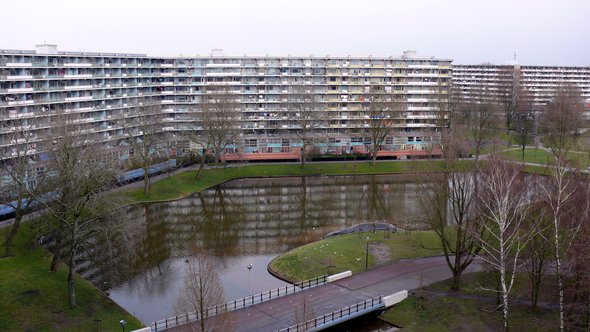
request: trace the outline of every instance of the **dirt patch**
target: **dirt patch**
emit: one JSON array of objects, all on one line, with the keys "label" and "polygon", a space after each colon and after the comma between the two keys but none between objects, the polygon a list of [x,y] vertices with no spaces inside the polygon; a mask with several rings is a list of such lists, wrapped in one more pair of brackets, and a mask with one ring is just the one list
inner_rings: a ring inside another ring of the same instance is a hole
[{"label": "dirt patch", "polygon": [[391,261],[391,257],[390,248],[386,245],[378,242],[369,244],[369,251],[374,259],[375,261],[375,265],[382,265],[390,262]]}]

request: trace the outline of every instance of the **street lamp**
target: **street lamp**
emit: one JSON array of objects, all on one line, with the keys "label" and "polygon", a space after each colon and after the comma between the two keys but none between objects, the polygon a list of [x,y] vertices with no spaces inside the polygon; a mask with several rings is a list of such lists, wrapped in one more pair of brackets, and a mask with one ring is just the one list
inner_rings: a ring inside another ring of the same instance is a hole
[{"label": "street lamp", "polygon": [[369,245],[369,238],[367,235],[366,240],[366,249],[365,266],[365,270],[369,269],[368,268]]},{"label": "street lamp", "polygon": [[126,321],[122,319],[123,320],[119,320],[121,321],[119,322],[122,327],[122,331],[125,332],[125,326],[127,322]]},{"label": "street lamp", "polygon": [[252,295],[251,282],[251,270],[253,266],[251,265],[253,264],[249,264],[247,267],[248,271],[249,281],[249,294]]}]

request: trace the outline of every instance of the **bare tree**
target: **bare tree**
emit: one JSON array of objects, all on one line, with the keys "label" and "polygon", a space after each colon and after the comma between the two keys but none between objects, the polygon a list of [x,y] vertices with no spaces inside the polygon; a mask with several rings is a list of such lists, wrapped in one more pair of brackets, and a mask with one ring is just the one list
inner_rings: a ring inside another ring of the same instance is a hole
[{"label": "bare tree", "polygon": [[239,102],[238,97],[228,86],[210,86],[202,90],[199,116],[199,120],[202,126],[208,147],[213,150],[214,158],[214,162],[220,162],[222,152],[226,147],[234,142],[240,131],[241,104]]},{"label": "bare tree", "polygon": [[56,121],[53,127],[52,138],[53,144],[50,170],[54,174],[47,182],[53,195],[51,201],[39,199],[40,204],[46,208],[52,227],[57,234],[58,246],[55,250],[54,255],[67,262],[68,270],[68,288],[69,304],[71,308],[76,307],[76,297],[74,280],[76,267],[76,257],[85,239],[91,232],[99,217],[112,208],[113,200],[107,197],[105,190],[112,184],[115,178],[114,172],[110,171],[108,165],[101,159],[94,146],[85,146],[80,144],[82,135],[79,125],[67,119],[65,115],[59,114],[54,117]]},{"label": "bare tree", "polygon": [[320,108],[321,104],[317,101],[317,95],[311,91],[312,87],[300,85],[291,88],[290,100],[288,106],[288,117],[297,127],[295,134],[302,143],[301,158],[301,166],[304,167],[307,160],[308,146],[313,144],[313,138],[314,131],[324,125],[327,119],[327,115],[326,111]]},{"label": "bare tree", "polygon": [[456,126],[465,133],[466,139],[469,143],[474,154],[476,163],[478,162],[485,147],[489,142],[493,134],[493,130],[496,123],[496,119],[497,105],[493,98],[493,94],[488,87],[484,86],[473,93],[473,97],[467,100],[461,99],[456,101],[459,105],[459,111],[462,115],[455,120]]},{"label": "bare tree", "polygon": [[493,156],[490,160],[487,169],[482,170],[479,174],[481,178],[480,183],[481,188],[478,192],[479,203],[478,208],[479,219],[485,229],[486,238],[473,234],[479,239],[482,249],[481,258],[499,272],[500,291],[502,299],[503,321],[504,331],[508,331],[509,323],[509,294],[512,288],[519,263],[520,255],[530,236],[530,232],[524,228],[525,221],[529,212],[527,180],[519,170],[513,164],[502,161]]},{"label": "bare tree", "polygon": [[525,150],[527,145],[529,141],[533,136],[534,124],[534,114],[532,110],[532,106],[530,103],[526,93],[521,93],[519,102],[516,109],[512,114],[512,126],[516,135],[515,134],[516,142],[520,147],[522,154],[522,158],[524,159]]},{"label": "bare tree", "polygon": [[[565,327],[565,322],[564,318],[565,312],[563,275],[563,264],[564,256],[582,225],[581,220],[575,214],[573,218],[571,212],[576,210],[573,198],[576,192],[580,190],[580,182],[570,170],[567,162],[556,149],[557,156],[555,165],[549,168],[549,175],[545,182],[541,186],[545,201],[549,209],[552,226],[551,229],[551,238],[552,246],[555,262],[555,269],[558,286],[560,313],[559,317],[560,321],[560,330],[563,331]],[[582,216],[586,216],[590,213],[590,209],[586,203],[586,208],[580,212]]]},{"label": "bare tree", "polygon": [[12,154],[5,156],[7,159],[0,161],[0,182],[2,185],[0,191],[0,205],[4,205],[12,207],[15,212],[14,221],[5,241],[5,255],[10,256],[13,243],[15,237],[18,232],[23,216],[35,201],[34,196],[31,192],[36,192],[41,185],[45,177],[44,167],[39,159],[38,153],[41,143],[34,131],[33,126],[25,121],[17,120],[10,120],[8,114],[2,114],[2,118],[7,120],[0,121],[0,132],[5,131],[9,131],[5,136],[12,148]]},{"label": "bare tree", "polygon": [[509,132],[513,128],[513,124],[517,118],[518,111],[521,106],[520,104],[522,96],[520,85],[520,72],[518,68],[514,66],[508,65],[502,67],[499,71],[498,75],[497,96],[499,104],[503,110],[506,122],[506,128]]},{"label": "bare tree", "polygon": [[542,202],[538,203],[534,203],[531,209],[531,213],[526,220],[527,228],[532,230],[531,237],[523,253],[523,258],[527,260],[526,267],[531,286],[531,308],[535,310],[539,301],[540,291],[540,287],[544,279],[547,266],[547,262],[550,258],[552,252],[551,247],[551,222],[547,205]]},{"label": "bare tree", "polygon": [[184,280],[184,287],[182,292],[175,305],[175,311],[179,314],[195,311],[199,316],[198,324],[191,324],[186,326],[189,330],[202,332],[227,330],[227,324],[223,313],[206,319],[207,315],[207,309],[223,303],[223,288],[220,282],[219,276],[215,268],[215,264],[208,253],[193,247],[191,255],[188,259],[188,263]]},{"label": "bare tree", "polygon": [[149,170],[150,166],[154,164],[156,160],[162,153],[161,144],[162,136],[161,131],[162,127],[161,106],[156,104],[147,104],[145,105],[137,105],[133,111],[128,117],[126,121],[127,140],[133,150],[132,162],[142,168],[144,173],[144,194],[149,194],[150,190],[150,177]]},{"label": "bare tree", "polygon": [[[484,229],[478,221],[475,209],[476,200],[476,172],[464,172],[458,161],[465,150],[465,142],[463,130],[454,123],[462,114],[457,114],[457,108],[452,100],[440,98],[438,102],[438,124],[441,134],[441,144],[442,160],[433,164],[433,170],[437,169],[440,162],[444,165],[443,182],[440,181],[441,173],[433,173],[426,177],[426,181],[419,193],[419,202],[426,213],[426,217],[432,228],[440,239],[446,261],[453,275],[452,290],[459,290],[461,286],[461,278],[462,274],[472,262],[481,249],[477,238],[484,238]],[[474,238],[473,233],[479,234]]]},{"label": "bare tree", "polygon": [[367,98],[368,102],[364,104],[367,120],[368,127],[367,131],[370,139],[370,145],[368,146],[371,156],[371,161],[374,165],[378,153],[385,142],[387,136],[391,135],[400,122],[405,106],[404,100],[402,99],[402,95],[396,95],[391,92],[387,92],[385,86],[377,85],[368,86],[369,92]]},{"label": "bare tree", "polygon": [[580,132],[582,121],[582,115],[581,94],[578,87],[571,85],[563,85],[558,87],[554,93],[553,99],[547,105],[541,120],[540,126],[545,136],[548,145],[555,159],[566,159],[568,153],[575,144]]}]

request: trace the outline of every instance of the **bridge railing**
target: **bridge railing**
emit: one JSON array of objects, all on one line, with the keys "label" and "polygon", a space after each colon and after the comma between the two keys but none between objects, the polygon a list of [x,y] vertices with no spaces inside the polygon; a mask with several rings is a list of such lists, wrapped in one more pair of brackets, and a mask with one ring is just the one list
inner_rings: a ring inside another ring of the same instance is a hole
[{"label": "bridge railing", "polygon": [[326,284],[328,275],[322,276],[274,289],[227,302],[205,309],[202,315],[198,311],[189,312],[153,322],[151,328],[155,331],[161,331],[173,327],[190,323],[200,319],[211,317],[230,311],[234,311],[240,309],[259,303],[271,300],[280,297],[295,293],[305,289],[320,286]]},{"label": "bridge railing", "polygon": [[381,295],[358,303],[324,315],[307,321],[278,330],[275,332],[293,332],[314,331],[323,328],[323,326],[333,323],[335,323],[340,320],[345,321],[347,317],[363,311],[376,309],[384,306],[384,305]]}]

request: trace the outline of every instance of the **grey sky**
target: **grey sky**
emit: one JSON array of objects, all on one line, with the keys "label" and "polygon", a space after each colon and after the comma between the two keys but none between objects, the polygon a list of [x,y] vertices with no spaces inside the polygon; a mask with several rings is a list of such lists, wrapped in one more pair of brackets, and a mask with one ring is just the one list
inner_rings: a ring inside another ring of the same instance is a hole
[{"label": "grey sky", "polygon": [[520,64],[571,65],[590,66],[589,22],[590,0],[498,0],[494,1],[460,0],[452,1],[430,0],[394,1],[360,0],[353,1],[301,0],[284,1],[274,0],[211,0],[207,1],[171,0],[104,0],[100,1],[76,0],[11,0],[2,3],[2,24],[5,28],[0,37],[0,49],[33,49],[35,44],[45,42],[58,44],[59,50],[78,51],[126,52],[169,55],[208,54],[212,48],[223,48],[226,54],[239,55],[342,55],[377,56],[400,55],[403,50],[412,49],[423,55],[452,58],[456,64],[501,63],[511,60],[515,51]]}]

